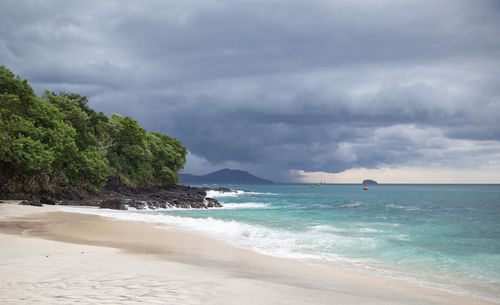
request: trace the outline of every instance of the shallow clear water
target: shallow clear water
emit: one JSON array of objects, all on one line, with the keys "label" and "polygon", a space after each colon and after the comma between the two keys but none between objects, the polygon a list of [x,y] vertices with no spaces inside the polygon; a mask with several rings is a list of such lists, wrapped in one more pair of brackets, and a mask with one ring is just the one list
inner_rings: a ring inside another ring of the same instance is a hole
[{"label": "shallow clear water", "polygon": [[240,247],[271,255],[301,259],[313,259],[340,264],[346,268],[409,281],[458,293],[470,295],[500,303],[500,185],[381,185],[369,186],[369,191],[363,191],[361,185],[291,185],[241,186],[233,185],[229,187],[248,190],[252,193],[227,194],[209,193],[226,206],[222,209],[196,210],[185,210],[177,209],[157,211],[98,212],[114,217],[156,222],[172,229],[201,233]]}]

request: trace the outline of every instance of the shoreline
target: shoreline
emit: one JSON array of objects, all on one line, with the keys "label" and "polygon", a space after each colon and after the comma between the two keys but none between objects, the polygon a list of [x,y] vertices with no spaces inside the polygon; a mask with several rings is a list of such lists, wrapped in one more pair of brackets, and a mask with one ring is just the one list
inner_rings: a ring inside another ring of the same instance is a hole
[{"label": "shoreline", "polygon": [[[120,270],[120,265],[114,261],[122,259],[144,269],[135,269],[126,275],[141,282],[144,272],[156,278],[161,282],[170,283],[182,278],[189,287],[198,282],[199,277],[205,279],[197,294],[191,295],[191,291],[179,289],[177,296],[183,295],[181,304],[212,304],[204,298],[211,291],[224,288],[220,295],[213,296],[213,304],[232,304],[245,303],[248,297],[256,304],[329,304],[333,303],[352,304],[493,304],[486,301],[413,285],[409,283],[341,270],[325,265],[311,265],[297,260],[267,256],[248,250],[233,247],[204,236],[157,228],[152,224],[111,219],[99,216],[59,211],[61,207],[53,206],[46,208],[0,204],[0,240],[2,249],[12,243],[23,244],[11,250],[20,258],[36,252],[41,257],[46,248],[69,249],[87,247],[101,253],[97,256],[102,269]],[[4,295],[6,287],[15,290],[13,294],[23,294],[23,285],[16,285],[4,278],[0,282],[0,295]],[[15,259],[2,256],[2,266],[16,269]],[[181,274],[157,273],[162,267],[177,268]],[[69,265],[76,265],[79,255],[69,255]],[[46,244],[41,248],[25,249],[31,244]],[[58,270],[56,264],[47,272]],[[93,272],[82,270],[82,276]],[[19,275],[30,270],[18,270]],[[114,296],[112,290],[107,297]],[[102,249],[102,253],[93,248]],[[51,295],[50,290],[44,294]],[[97,286],[105,284],[98,282]]]}]

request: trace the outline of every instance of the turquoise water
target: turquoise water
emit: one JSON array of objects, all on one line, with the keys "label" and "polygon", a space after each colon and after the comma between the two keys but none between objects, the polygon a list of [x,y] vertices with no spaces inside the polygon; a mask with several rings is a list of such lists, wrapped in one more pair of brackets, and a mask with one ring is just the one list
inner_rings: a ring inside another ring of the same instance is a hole
[{"label": "turquoise water", "polygon": [[210,194],[226,206],[222,209],[197,210],[127,211],[143,220],[159,222],[170,228],[204,234],[236,246],[271,255],[339,264],[345,268],[403,280],[423,285],[500,302],[500,185],[381,185],[369,186],[369,191],[363,191],[361,185],[290,185],[242,186],[232,185],[231,188],[244,189],[252,192],[227,195],[215,193]]}]

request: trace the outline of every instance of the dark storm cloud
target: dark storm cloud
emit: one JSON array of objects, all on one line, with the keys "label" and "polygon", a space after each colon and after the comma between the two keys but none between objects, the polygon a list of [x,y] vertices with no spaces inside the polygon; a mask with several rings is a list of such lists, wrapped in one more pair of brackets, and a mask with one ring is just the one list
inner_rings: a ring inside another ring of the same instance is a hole
[{"label": "dark storm cloud", "polygon": [[45,88],[52,90],[68,90],[88,95],[92,106],[107,113],[117,112],[134,117],[150,130],[156,130],[178,137],[191,151],[188,169],[199,172],[224,166],[246,169],[270,178],[294,180],[286,175],[289,169],[336,172],[355,167],[366,167],[433,164],[458,167],[475,166],[495,155],[499,143],[500,83],[500,13],[498,1],[371,1],[360,4],[349,1],[183,1],[113,1],[3,1],[0,5],[0,62],[32,82],[39,94]]}]

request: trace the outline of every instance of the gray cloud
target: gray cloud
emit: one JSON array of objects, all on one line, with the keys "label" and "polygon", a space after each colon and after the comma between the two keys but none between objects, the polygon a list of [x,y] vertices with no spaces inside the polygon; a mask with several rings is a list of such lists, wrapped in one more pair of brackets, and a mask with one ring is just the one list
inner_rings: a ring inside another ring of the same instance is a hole
[{"label": "gray cloud", "polygon": [[74,91],[88,96],[93,107],[106,113],[117,112],[134,117],[150,130],[160,131],[178,137],[191,152],[187,170],[200,173],[224,166],[245,169],[270,178],[288,181],[295,179],[287,175],[290,169],[338,172],[349,168],[432,164],[454,167],[478,166],[494,156],[499,143],[500,84],[500,8],[497,1],[371,1],[362,5],[347,1],[151,1],[143,2],[106,1],[8,1],[0,3],[0,57],[3,64],[30,81],[39,93],[44,89]]}]

